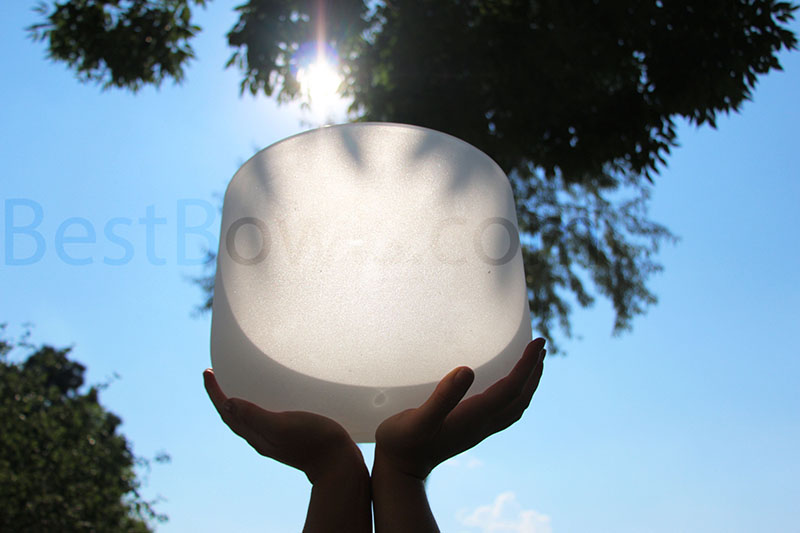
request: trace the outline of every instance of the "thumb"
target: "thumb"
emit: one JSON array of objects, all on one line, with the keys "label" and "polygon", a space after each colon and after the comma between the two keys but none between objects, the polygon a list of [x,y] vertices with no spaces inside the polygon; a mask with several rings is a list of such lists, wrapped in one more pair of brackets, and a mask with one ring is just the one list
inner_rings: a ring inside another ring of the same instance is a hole
[{"label": "thumb", "polygon": [[428,428],[438,427],[462,399],[473,382],[475,373],[468,367],[458,367],[452,371],[441,380],[432,394],[417,410],[420,424]]}]

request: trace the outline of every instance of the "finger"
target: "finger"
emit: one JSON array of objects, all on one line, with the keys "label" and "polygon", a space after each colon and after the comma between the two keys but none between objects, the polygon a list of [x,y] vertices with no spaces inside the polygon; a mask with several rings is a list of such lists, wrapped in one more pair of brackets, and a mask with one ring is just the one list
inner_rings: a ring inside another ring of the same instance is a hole
[{"label": "finger", "polygon": [[208,369],[203,373],[206,391],[222,419],[229,427],[235,433],[246,440],[261,453],[265,453],[268,444],[263,437],[261,430],[271,431],[274,427],[275,414],[262,409],[254,404],[238,398],[228,398],[221,389],[212,370]]},{"label": "finger", "polygon": [[531,375],[525,385],[523,392],[518,401],[519,405],[523,411],[529,406],[533,396],[538,387],[543,371],[544,360],[547,352],[547,350],[542,350],[540,357],[539,362]]},{"label": "finger", "polygon": [[274,437],[282,435],[277,427],[279,422],[280,414],[265,410],[255,404],[239,398],[229,398],[222,406],[223,419],[233,432],[243,438],[260,453],[271,457],[275,457],[275,446]]},{"label": "finger", "polygon": [[491,386],[482,393],[474,396],[462,402],[454,410],[452,414],[453,422],[457,425],[462,425],[474,427],[476,423],[485,423],[488,417],[492,417],[514,402],[523,392],[528,379],[535,368],[544,343],[544,339],[539,338],[528,344],[521,358],[509,374]]},{"label": "finger", "polygon": [[277,426],[280,418],[280,413],[268,411],[253,403],[239,398],[232,398],[227,400],[223,406],[223,410],[231,419],[235,419],[236,425],[243,428],[251,429],[255,429],[260,433],[271,433],[278,430]]},{"label": "finger", "polygon": [[212,369],[206,369],[203,373],[204,383],[207,393],[213,404],[221,417],[223,414],[223,405],[227,399],[227,397],[222,390],[219,385]]},{"label": "finger", "polygon": [[539,363],[545,343],[544,338],[537,338],[529,343],[526,347],[520,359],[510,373],[506,377],[513,386],[523,387],[531,373]]},{"label": "finger", "polygon": [[530,404],[533,396],[539,385],[543,370],[544,356],[547,350],[543,350],[540,362],[536,367],[528,379],[521,395],[500,413],[496,416],[496,423],[492,428],[492,432],[500,431],[508,427],[519,420]]},{"label": "finger", "polygon": [[427,428],[439,427],[449,413],[455,408],[464,396],[474,380],[474,373],[469,367],[460,367],[453,370],[441,380],[432,394],[417,410],[415,414],[418,418],[418,425]]},{"label": "finger", "polygon": [[218,413],[225,423],[233,429],[232,423],[233,422],[233,400],[228,398],[223,392],[216,379],[214,372],[210,369],[206,369],[203,374],[205,387],[210,398]]},{"label": "finger", "polygon": [[274,413],[267,411],[252,403],[242,399],[236,398],[228,398],[221,389],[212,370],[208,368],[204,373],[204,381],[207,392],[217,410],[226,422],[231,421],[235,418],[239,425],[243,424],[256,427],[268,426],[272,426],[274,422]]},{"label": "finger", "polygon": [[527,345],[520,359],[508,375],[491,386],[482,393],[470,399],[485,411],[493,411],[504,408],[520,396],[525,388],[525,384],[538,363],[540,354],[545,343],[544,339],[538,338]]}]

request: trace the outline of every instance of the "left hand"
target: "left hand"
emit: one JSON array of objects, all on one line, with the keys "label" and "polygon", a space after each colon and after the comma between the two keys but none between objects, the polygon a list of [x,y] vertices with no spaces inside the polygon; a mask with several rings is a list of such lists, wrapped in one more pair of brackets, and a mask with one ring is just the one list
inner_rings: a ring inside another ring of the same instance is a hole
[{"label": "left hand", "polygon": [[206,369],[203,374],[206,391],[224,422],[238,435],[245,439],[258,453],[303,471],[313,484],[331,472],[340,470],[344,466],[354,466],[366,470],[361,452],[344,428],[332,419],[312,413],[299,411],[274,412],[265,410],[250,402],[237,398],[228,398],[220,388],[212,369]]}]

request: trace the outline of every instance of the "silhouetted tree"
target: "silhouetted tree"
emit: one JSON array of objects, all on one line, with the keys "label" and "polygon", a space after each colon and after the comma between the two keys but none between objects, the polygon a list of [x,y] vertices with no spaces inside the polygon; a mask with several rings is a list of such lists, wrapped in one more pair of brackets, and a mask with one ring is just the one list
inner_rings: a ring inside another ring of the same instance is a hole
[{"label": "silhouetted tree", "polygon": [[[70,349],[57,349],[46,345],[35,347],[25,342],[14,344],[0,336],[0,532],[114,532],[135,533],[151,531],[148,520],[164,521],[167,517],[155,512],[150,502],[143,500],[138,490],[140,485],[134,471],[135,464],[148,461],[134,457],[127,439],[117,431],[121,419],[105,409],[98,401],[98,386],[83,390],[85,366],[68,358]],[[29,353],[23,362],[12,362],[8,355],[15,347]],[[159,455],[157,461],[169,460],[166,455]]]},{"label": "silhouetted tree", "polygon": [[[776,54],[783,49],[796,49],[796,37],[788,28],[797,5],[771,0],[639,0],[620,2],[602,0],[338,0],[248,0],[237,8],[240,18],[227,37],[234,51],[228,64],[243,71],[242,90],[275,96],[281,102],[300,97],[297,73],[309,44],[319,42],[336,53],[344,81],[340,90],[351,99],[354,120],[389,121],[427,126],[457,136],[485,151],[507,172],[515,189],[531,307],[539,330],[546,335],[557,321],[569,336],[570,304],[591,305],[597,292],[609,298],[616,312],[615,332],[630,328],[633,317],[657,300],[645,283],[660,267],[653,257],[662,243],[674,239],[667,228],[647,219],[647,202],[653,180],[676,141],[676,120],[714,126],[719,114],[739,110],[761,75],[780,67]],[[82,78],[100,81],[104,86],[134,89],[169,78],[181,81],[185,64],[193,57],[188,43],[200,28],[191,24],[190,5],[205,5],[203,0],[69,0],[40,10],[45,20],[32,28],[34,35],[46,41],[51,58],[69,63]],[[212,277],[203,281],[211,296]]]}]

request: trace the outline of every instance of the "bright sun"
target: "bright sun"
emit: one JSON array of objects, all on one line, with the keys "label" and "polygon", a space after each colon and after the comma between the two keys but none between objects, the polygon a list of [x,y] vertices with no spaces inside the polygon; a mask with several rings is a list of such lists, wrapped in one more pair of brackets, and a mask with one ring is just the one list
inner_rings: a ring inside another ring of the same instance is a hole
[{"label": "bright sun", "polygon": [[309,97],[311,110],[318,115],[327,115],[340,100],[337,90],[342,81],[342,77],[331,64],[323,59],[319,59],[306,67],[299,69],[297,76],[303,94]]}]

